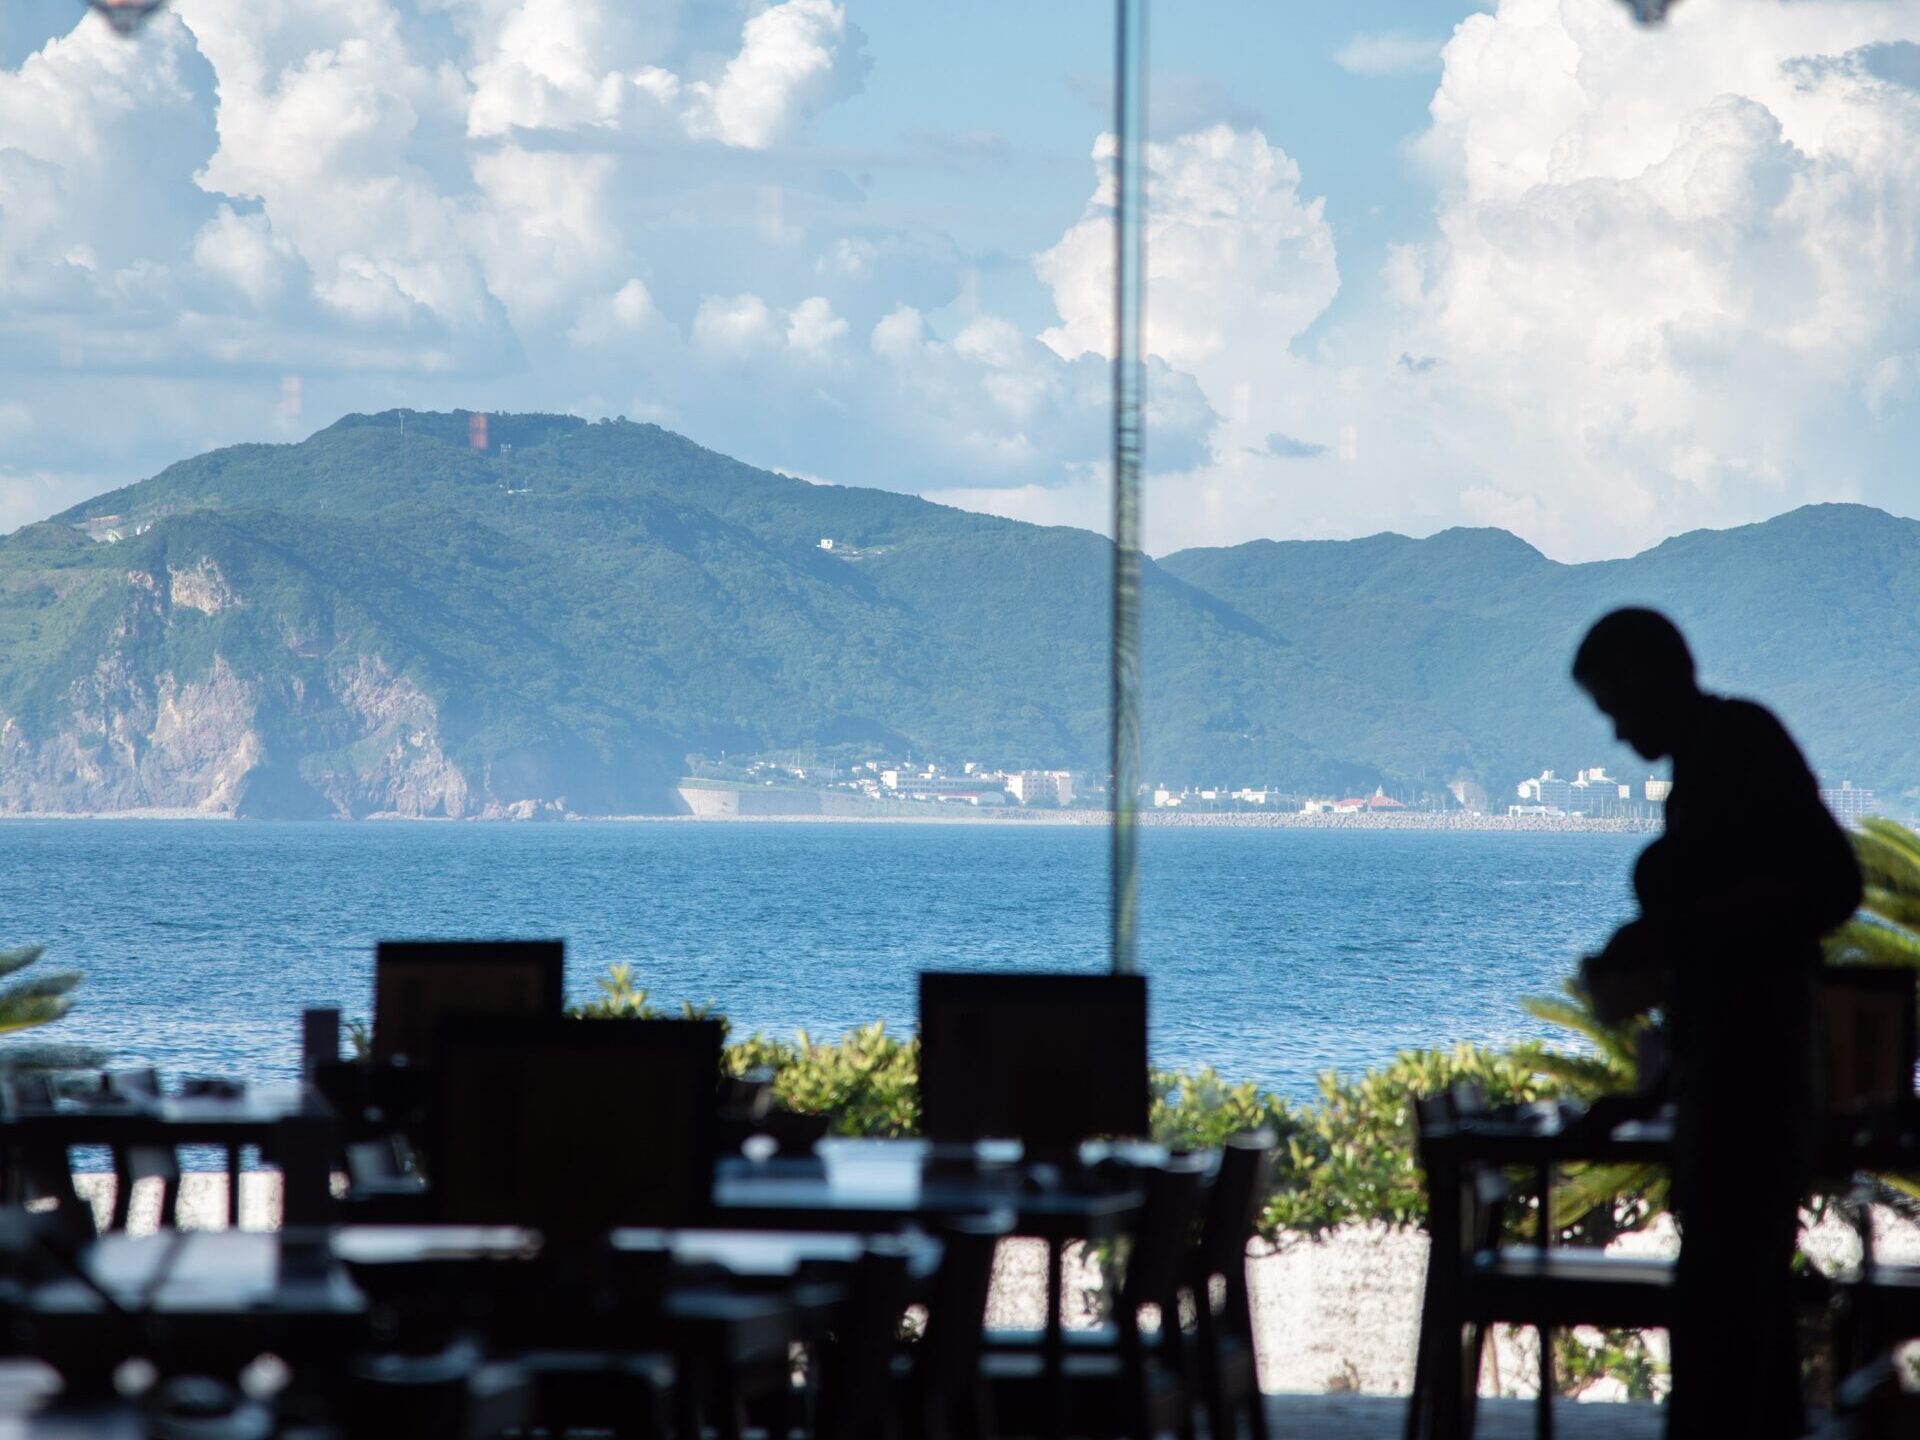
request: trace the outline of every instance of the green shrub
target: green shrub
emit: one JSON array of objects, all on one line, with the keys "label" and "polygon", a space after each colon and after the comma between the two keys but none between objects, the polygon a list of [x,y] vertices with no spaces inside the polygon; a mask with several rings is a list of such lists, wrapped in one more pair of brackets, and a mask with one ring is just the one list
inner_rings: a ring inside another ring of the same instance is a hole
[{"label": "green shrub", "polygon": [[728,1070],[737,1074],[763,1065],[774,1072],[773,1096],[776,1103],[791,1112],[828,1116],[831,1132],[841,1136],[905,1136],[917,1133],[919,1121],[918,1040],[902,1041],[887,1033],[882,1021],[849,1032],[837,1042],[818,1043],[802,1030],[792,1045],[757,1034],[728,1048]]},{"label": "green shrub", "polygon": [[1462,1082],[1478,1086],[1493,1103],[1543,1099],[1551,1089],[1529,1066],[1504,1053],[1463,1045],[1447,1051],[1404,1051],[1389,1064],[1351,1079],[1328,1071],[1319,1078],[1317,1103],[1298,1108],[1294,1132],[1283,1134],[1283,1150],[1276,1172],[1276,1186],[1260,1219],[1260,1233],[1272,1240],[1288,1235],[1315,1238],[1346,1224],[1381,1222],[1397,1226],[1418,1224],[1426,1215],[1424,1183],[1414,1148],[1413,1100]]}]

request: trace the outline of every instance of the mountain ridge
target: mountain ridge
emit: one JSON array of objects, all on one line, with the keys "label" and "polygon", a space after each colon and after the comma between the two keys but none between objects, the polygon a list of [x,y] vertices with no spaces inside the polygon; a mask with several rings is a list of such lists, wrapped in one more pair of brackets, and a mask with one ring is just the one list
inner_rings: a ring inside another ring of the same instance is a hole
[{"label": "mountain ridge", "polygon": [[[1108,541],[1093,533],[984,516],[893,492],[814,484],[747,466],[660,427],[554,415],[395,412],[346,416],[301,442],[208,451],[0,539],[0,813],[176,808],[265,815],[642,813],[667,809],[687,755],[805,750],[833,758],[900,753],[1105,771]],[[1380,784],[1409,793],[1465,776],[1499,794],[1539,767],[1607,763],[1637,777],[1564,676],[1580,627],[1616,602],[1663,603],[1697,639],[1705,674],[1777,704],[1825,770],[1900,793],[1920,784],[1914,705],[1920,659],[1920,524],[1859,506],[1821,506],[1733,530],[1690,532],[1627,559],[1567,565],[1494,528],[1187,550],[1144,562],[1146,779],[1276,785],[1321,790]]]}]

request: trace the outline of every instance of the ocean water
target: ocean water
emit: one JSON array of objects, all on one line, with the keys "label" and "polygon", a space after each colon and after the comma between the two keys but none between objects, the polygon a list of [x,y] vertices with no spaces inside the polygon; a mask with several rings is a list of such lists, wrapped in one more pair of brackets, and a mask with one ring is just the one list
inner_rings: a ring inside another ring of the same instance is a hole
[{"label": "ocean water", "polygon": [[[565,937],[569,994],[588,997],[608,963],[627,960],[657,1000],[715,1002],[741,1031],[830,1035],[875,1018],[911,1030],[917,970],[934,968],[1103,970],[1106,963],[1107,834],[1101,827],[811,824],[477,824],[0,822],[0,948],[45,941],[46,961],[87,972],[73,1014],[41,1035],[109,1045],[121,1062],[186,1073],[286,1079],[296,1065],[300,1009],[321,1004],[369,1015],[373,942],[384,937]],[[1151,984],[1151,1044],[1157,1065],[1202,1066],[1302,1097],[1322,1069],[1361,1070],[1407,1047],[1510,1040],[1538,1032],[1516,997],[1549,991],[1630,911],[1629,866],[1644,837],[1618,835],[1151,828],[1142,834],[1141,960]]]}]

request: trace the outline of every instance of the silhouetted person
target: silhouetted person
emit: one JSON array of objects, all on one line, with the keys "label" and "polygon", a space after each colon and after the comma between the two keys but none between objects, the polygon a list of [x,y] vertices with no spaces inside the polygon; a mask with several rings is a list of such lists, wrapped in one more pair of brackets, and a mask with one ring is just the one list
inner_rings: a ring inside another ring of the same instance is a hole
[{"label": "silhouetted person", "polygon": [[1665,833],[1640,855],[1633,874],[1641,913],[1583,965],[1582,979],[1601,1017],[1613,1023],[1658,1006],[1669,1015],[1677,1121],[1672,1194],[1683,1232],[1676,1282],[1669,1434],[1678,1437],[1777,1437],[1803,1432],[1790,1271],[1812,1137],[1813,1023],[1820,938],[1850,916],[1862,896],[1859,873],[1847,836],[1824,807],[1807,763],[1777,718],[1758,704],[1702,692],[1686,642],[1670,621],[1651,610],[1623,609],[1605,616],[1588,633],[1574,660],[1574,679],[1614,723],[1618,737],[1649,761],[1671,757],[1674,783],[1666,805]]}]

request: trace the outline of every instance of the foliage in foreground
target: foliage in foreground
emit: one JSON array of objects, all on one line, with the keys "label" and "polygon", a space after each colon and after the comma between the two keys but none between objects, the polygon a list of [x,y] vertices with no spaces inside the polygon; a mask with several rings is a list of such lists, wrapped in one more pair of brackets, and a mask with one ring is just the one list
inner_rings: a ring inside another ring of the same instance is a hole
[{"label": "foliage in foreground", "polygon": [[[55,1022],[70,1012],[74,992],[82,982],[83,974],[76,970],[49,970],[23,974],[44,955],[44,946],[35,945],[0,953],[0,979],[11,980],[0,991],[0,1036],[11,1036]],[[29,1043],[11,1039],[0,1046],[0,1075],[31,1071],[93,1068],[105,1062],[105,1053],[92,1048],[69,1045]]]}]

